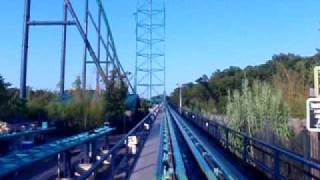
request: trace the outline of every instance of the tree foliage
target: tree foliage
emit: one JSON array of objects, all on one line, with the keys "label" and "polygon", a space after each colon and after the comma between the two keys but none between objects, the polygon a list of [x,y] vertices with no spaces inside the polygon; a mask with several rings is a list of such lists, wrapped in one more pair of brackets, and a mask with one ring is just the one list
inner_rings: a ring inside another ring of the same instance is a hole
[{"label": "tree foliage", "polygon": [[21,100],[19,97],[18,89],[9,89],[10,84],[5,82],[0,74],[0,119],[7,122],[16,117],[21,116],[27,119],[42,121],[47,120],[56,122],[71,130],[80,131],[95,128],[102,125],[107,119],[111,125],[117,128],[123,128],[124,120],[123,118],[125,109],[125,99],[128,93],[126,85],[122,79],[116,76],[116,72],[113,72],[105,91],[97,92],[93,90],[87,90],[83,91],[81,88],[81,81],[79,75],[74,82],[72,90],[67,90],[65,95],[61,96],[56,92],[45,90],[33,90],[32,88],[28,88],[28,92],[27,101]]},{"label": "tree foliage", "polygon": [[19,98],[18,90],[11,88],[10,90],[10,83],[5,82],[4,78],[0,75],[0,120],[7,121],[8,121],[8,118],[12,118],[24,116],[26,114],[25,103],[24,101]]},{"label": "tree foliage", "polygon": [[[290,111],[290,116],[293,117],[305,118],[305,101],[308,96],[309,88],[313,88],[313,67],[320,64],[320,52],[314,55],[309,57],[304,57],[292,54],[282,54],[274,55],[272,59],[263,64],[255,66],[248,66],[242,69],[241,68],[232,66],[226,69],[216,71],[209,77],[207,77],[207,82],[200,81],[206,76],[201,77],[194,83],[185,84],[182,89],[183,101],[184,106],[194,111],[209,115],[218,113],[225,114],[227,105],[228,90],[241,90],[243,79],[248,79],[248,86],[251,87],[254,80],[258,80],[266,82],[277,89],[281,90],[281,94],[284,100],[288,104]],[[177,103],[179,102],[179,89],[177,87],[170,97]]]},{"label": "tree foliage", "polygon": [[118,129],[126,129],[125,124],[124,114],[125,108],[125,100],[128,93],[128,90],[126,85],[123,80],[123,79],[116,77],[116,73],[114,70],[111,75],[111,79],[108,84],[106,88],[107,90],[105,94],[105,100],[106,104],[105,105],[107,120],[111,125],[112,126],[117,128]]}]

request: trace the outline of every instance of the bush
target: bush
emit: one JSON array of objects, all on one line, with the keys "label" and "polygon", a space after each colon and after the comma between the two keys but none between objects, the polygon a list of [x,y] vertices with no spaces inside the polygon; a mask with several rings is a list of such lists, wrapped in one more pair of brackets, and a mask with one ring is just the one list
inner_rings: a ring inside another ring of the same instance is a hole
[{"label": "bush", "polygon": [[267,138],[272,137],[269,133],[273,133],[281,139],[287,140],[291,135],[291,133],[288,122],[289,118],[289,110],[288,105],[284,102],[282,98],[281,91],[271,87],[270,85],[265,82],[258,81],[254,81],[252,87],[249,87],[249,83],[247,79],[242,82],[242,86],[241,90],[236,90],[232,92],[229,91],[227,106],[227,114],[229,121],[230,126],[238,131],[246,133],[252,136],[258,136],[268,142],[275,140]]}]

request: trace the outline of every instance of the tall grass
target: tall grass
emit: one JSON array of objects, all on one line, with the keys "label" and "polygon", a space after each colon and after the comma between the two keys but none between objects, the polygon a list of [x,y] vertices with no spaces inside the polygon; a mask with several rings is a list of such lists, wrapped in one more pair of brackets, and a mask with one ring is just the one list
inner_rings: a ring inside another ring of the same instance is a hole
[{"label": "tall grass", "polygon": [[253,81],[249,87],[249,82],[246,78],[242,83],[242,87],[241,90],[235,90],[232,92],[229,91],[228,95],[227,110],[227,114],[229,121],[229,125],[236,130],[246,133],[251,136],[257,137],[273,144],[276,139],[283,140],[288,140],[291,135],[291,133],[288,122],[289,118],[289,107],[283,100],[281,91],[273,87],[265,82],[257,81]]}]

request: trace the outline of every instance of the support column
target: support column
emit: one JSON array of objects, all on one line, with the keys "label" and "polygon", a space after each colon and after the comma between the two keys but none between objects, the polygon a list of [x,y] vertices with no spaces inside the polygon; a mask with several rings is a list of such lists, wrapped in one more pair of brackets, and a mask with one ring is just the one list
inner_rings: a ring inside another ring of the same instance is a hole
[{"label": "support column", "polygon": [[62,95],[64,94],[65,76],[65,70],[66,52],[66,47],[67,29],[67,21],[68,17],[67,8],[67,3],[64,2],[63,11],[64,17],[64,21],[63,30],[62,41],[61,56],[60,79],[59,86],[60,84],[60,95]]},{"label": "support column", "polygon": [[65,152],[59,153],[58,156],[58,178],[67,178],[71,177],[72,172],[71,167],[71,156],[70,152],[66,151]]},{"label": "support column", "polygon": [[[86,88],[86,70],[87,54],[87,45],[85,42],[84,51],[83,60],[83,64],[82,81],[82,89],[85,90]],[[89,4],[89,0],[85,0],[85,35],[87,39],[88,33],[88,18]]]},{"label": "support column", "polygon": [[[98,32],[97,47],[97,52],[98,60],[100,63],[101,57],[100,53],[101,45],[101,38],[100,40],[101,34],[101,20],[102,12],[100,7],[99,6],[98,19]],[[99,92],[100,92],[100,75],[98,70],[97,69],[96,78],[96,91]]]},{"label": "support column", "polygon": [[28,55],[29,37],[29,26],[28,24],[30,20],[30,14],[31,0],[25,0],[24,14],[23,23],[23,33],[22,52],[21,65],[20,84],[20,98],[25,99],[27,98],[27,88],[26,84],[27,78],[27,69]]},{"label": "support column", "polygon": [[108,84],[109,80],[109,70],[110,58],[109,45],[110,47],[109,40],[109,33],[107,28],[106,32],[107,30],[106,34],[107,40],[106,57],[106,71],[107,83],[105,84],[106,88],[106,92],[107,90],[108,86],[109,88],[109,82]]},{"label": "support column", "polygon": [[91,143],[91,154],[90,163],[94,163],[96,161],[96,157],[98,153],[97,145],[97,141],[95,140],[94,139]]}]

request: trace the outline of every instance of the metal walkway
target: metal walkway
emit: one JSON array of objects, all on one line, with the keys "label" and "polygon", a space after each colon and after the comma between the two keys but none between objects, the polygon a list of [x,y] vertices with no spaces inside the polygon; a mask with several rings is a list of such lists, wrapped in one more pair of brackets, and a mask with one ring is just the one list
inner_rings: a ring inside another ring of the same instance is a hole
[{"label": "metal walkway", "polygon": [[142,150],[135,165],[130,178],[131,180],[152,179],[154,178],[155,170],[157,166],[157,160],[160,142],[160,124],[163,119],[165,115],[162,111],[155,121],[150,133]]}]

